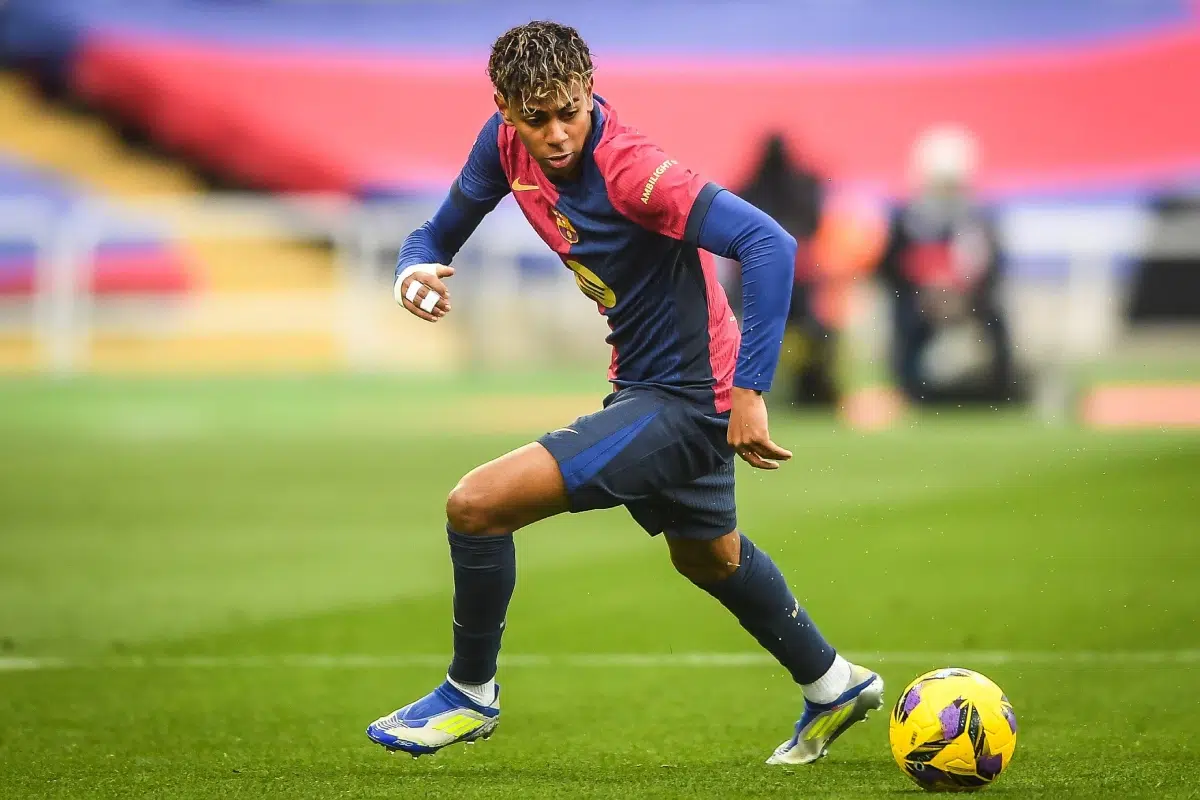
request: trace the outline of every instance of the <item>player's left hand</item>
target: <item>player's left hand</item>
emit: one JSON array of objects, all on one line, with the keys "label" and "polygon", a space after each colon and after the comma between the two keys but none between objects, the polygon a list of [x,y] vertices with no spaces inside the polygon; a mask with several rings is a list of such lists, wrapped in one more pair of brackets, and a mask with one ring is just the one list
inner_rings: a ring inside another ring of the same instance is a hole
[{"label": "player's left hand", "polygon": [[736,387],[732,388],[732,405],[728,433],[728,442],[743,460],[756,468],[772,470],[779,468],[779,462],[790,460],[792,453],[773,442],[769,436],[767,411],[764,399],[757,391]]}]

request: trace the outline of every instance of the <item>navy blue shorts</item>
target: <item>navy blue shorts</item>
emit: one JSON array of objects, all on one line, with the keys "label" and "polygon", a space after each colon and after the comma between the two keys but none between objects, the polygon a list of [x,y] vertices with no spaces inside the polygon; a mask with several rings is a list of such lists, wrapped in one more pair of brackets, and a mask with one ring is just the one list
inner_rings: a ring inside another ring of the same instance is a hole
[{"label": "navy blue shorts", "polygon": [[711,540],[735,530],[736,520],[733,450],[727,443],[728,415],[709,412],[689,401],[649,387],[629,387],[608,395],[601,411],[581,417],[567,427],[546,434],[538,440],[556,459],[564,477],[571,513],[623,505],[648,533]]}]

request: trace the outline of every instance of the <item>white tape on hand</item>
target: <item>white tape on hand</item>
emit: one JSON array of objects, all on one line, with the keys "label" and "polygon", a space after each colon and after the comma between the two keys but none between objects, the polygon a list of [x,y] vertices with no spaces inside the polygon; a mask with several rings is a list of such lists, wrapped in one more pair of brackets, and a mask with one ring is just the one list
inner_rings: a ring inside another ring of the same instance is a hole
[{"label": "white tape on hand", "polygon": [[411,303],[415,303],[416,296],[423,284],[419,280],[413,279],[410,283],[405,295],[406,300]]},{"label": "white tape on hand", "polygon": [[397,275],[393,288],[393,295],[396,302],[402,305],[406,298],[409,302],[414,302],[413,293],[417,292],[423,284],[419,281],[414,281],[409,284],[407,299],[402,293],[402,289],[407,278],[417,273],[427,273],[432,276],[437,276],[439,270],[443,265],[428,263],[430,264],[417,264],[406,267]]},{"label": "white tape on hand", "polygon": [[430,289],[428,293],[419,306],[421,310],[427,313],[431,313],[438,302],[441,298],[439,293]]}]

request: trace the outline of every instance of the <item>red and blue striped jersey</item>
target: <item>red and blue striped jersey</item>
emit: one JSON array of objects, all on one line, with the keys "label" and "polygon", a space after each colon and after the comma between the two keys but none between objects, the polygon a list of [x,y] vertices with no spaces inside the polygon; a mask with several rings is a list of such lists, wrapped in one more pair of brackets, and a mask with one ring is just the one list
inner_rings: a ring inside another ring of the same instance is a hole
[{"label": "red and blue striped jersey", "polygon": [[612,355],[609,378],[615,386],[650,385],[702,398],[718,411],[728,410],[740,336],[738,326],[710,260],[701,260],[696,244],[700,221],[719,188],[674,160],[637,131],[621,122],[613,108],[598,97],[592,113],[594,123],[582,157],[580,176],[569,182],[549,181],[511,128],[496,114],[486,124],[456,185],[468,200],[492,205],[510,191],[535,231],[573,273],[580,291],[596,305],[609,324]]}]

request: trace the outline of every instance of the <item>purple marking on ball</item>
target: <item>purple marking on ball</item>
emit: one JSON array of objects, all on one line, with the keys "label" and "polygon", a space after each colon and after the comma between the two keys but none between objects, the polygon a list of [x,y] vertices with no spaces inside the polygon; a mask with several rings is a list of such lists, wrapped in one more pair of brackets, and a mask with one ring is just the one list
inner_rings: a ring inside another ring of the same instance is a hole
[{"label": "purple marking on ball", "polygon": [[938,715],[942,727],[943,739],[949,741],[959,736],[965,731],[966,717],[962,707],[963,701],[961,697],[952,704],[942,709]]},{"label": "purple marking on ball", "polygon": [[999,774],[1002,769],[1003,761],[1001,754],[982,756],[977,759],[977,771],[980,776],[988,779],[992,779]]},{"label": "purple marking on ball", "polygon": [[1011,731],[1015,734],[1018,730],[1018,726],[1014,710],[1009,706],[1006,705],[1002,707],[1002,712],[1010,727]]},{"label": "purple marking on ball", "polygon": [[905,771],[921,784],[930,788],[934,788],[947,785],[950,783],[948,774],[935,767],[925,764],[913,764]]},{"label": "purple marking on ball", "polygon": [[921,685],[919,684],[909,691],[905,697],[903,705],[903,712],[905,716],[911,714],[920,703],[921,695]]}]

